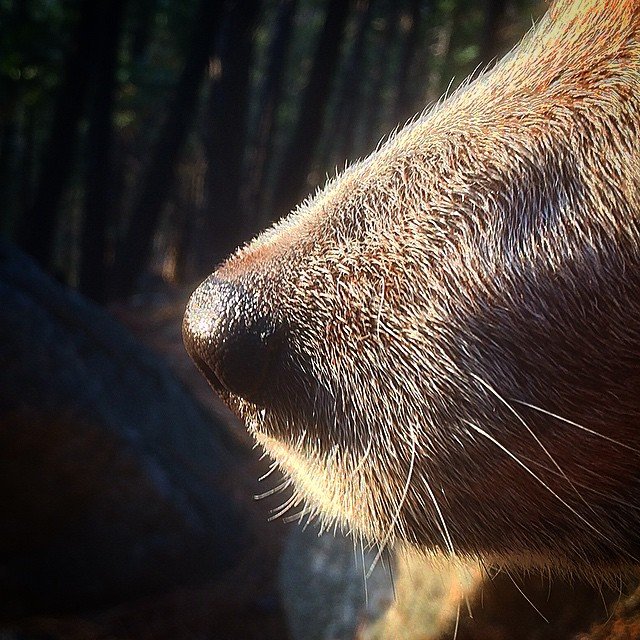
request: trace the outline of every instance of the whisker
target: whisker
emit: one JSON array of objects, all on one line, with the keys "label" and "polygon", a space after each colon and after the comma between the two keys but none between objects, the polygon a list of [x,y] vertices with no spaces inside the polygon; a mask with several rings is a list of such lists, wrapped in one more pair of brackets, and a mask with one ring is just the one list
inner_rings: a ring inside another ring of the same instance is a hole
[{"label": "whisker", "polygon": [[613,616],[614,612],[613,610],[610,611],[604,594],[602,589],[602,585],[600,583],[598,586],[598,590],[604,609],[606,617],[605,624],[609,622]]},{"label": "whisker", "polygon": [[268,519],[268,521],[273,521],[277,519],[285,514],[292,508],[298,504],[297,500],[297,496],[294,494],[288,499],[279,508],[271,510],[271,514]]},{"label": "whisker", "polygon": [[368,578],[377,564],[390,539],[393,534],[394,528],[399,519],[401,510],[405,502],[413,475],[414,466],[416,457],[417,439],[415,432],[415,425],[410,422],[411,448],[411,454],[407,478],[397,507],[394,515],[389,525],[387,533],[381,543],[378,551],[374,559],[368,572]]},{"label": "whisker", "polygon": [[364,542],[361,536],[359,540],[360,544],[360,557],[362,565],[363,582],[365,595],[365,607],[368,607],[369,602],[368,595],[368,587],[367,574],[365,560]]},{"label": "whisker", "polygon": [[469,374],[494,395],[498,400],[504,404],[507,408],[525,428],[533,438],[569,485],[584,504],[591,510],[593,509],[577,489],[573,483],[549,451],[523,418],[518,413],[494,388],[481,378],[474,374]]},{"label": "whisker", "polygon": [[433,492],[427,480],[425,480],[425,485],[438,516],[440,523],[438,527],[444,539],[445,545],[451,555],[455,555],[455,549],[444,517]]},{"label": "whisker", "polygon": [[317,511],[309,507],[308,503],[303,503],[303,509],[301,514],[301,518],[300,522],[302,523],[302,519],[306,516],[306,521],[301,525],[304,532],[315,520],[317,516]]},{"label": "whisker", "polygon": [[540,610],[532,601],[526,594],[523,590],[517,583],[509,571],[507,575],[513,584],[522,596],[527,602],[546,623],[549,624],[549,619],[545,616],[544,616]]},{"label": "whisker", "polygon": [[466,605],[467,611],[469,618],[473,619],[474,618],[472,610],[470,601],[467,593],[465,592],[463,596]]},{"label": "whisker", "polygon": [[571,420],[535,405],[522,401],[513,399],[513,401],[529,408],[554,418],[562,422],[575,427],[595,436],[610,442],[622,448],[626,449],[640,455],[640,450],[587,427]]},{"label": "whisker", "polygon": [[362,467],[368,458],[372,449],[373,437],[371,436],[368,443],[367,447],[364,452],[354,469],[350,472],[353,477]]},{"label": "whisker", "polygon": [[282,518],[283,522],[286,523],[296,522],[300,522],[301,520],[304,516],[306,512],[303,508],[302,510],[294,514],[291,514]]},{"label": "whisker", "polygon": [[455,623],[454,631],[452,640],[457,640],[458,631],[460,618],[460,602],[458,602],[457,607]]},{"label": "whisker", "polygon": [[[640,511],[640,505],[633,504],[615,495],[606,494],[585,483],[573,481],[575,484],[591,494],[605,498],[608,502],[614,502],[635,511]],[[535,466],[555,476],[559,476],[557,471],[535,460],[522,455],[522,459]]]},{"label": "whisker", "polygon": [[486,575],[487,579],[492,582],[502,571],[501,567],[491,567],[487,566],[485,562],[482,558],[478,558],[478,561],[482,569]]},{"label": "whisker", "polygon": [[632,561],[637,563],[638,559],[636,558],[625,549],[610,539],[601,531],[587,520],[574,508],[554,491],[553,489],[514,454],[492,436],[481,428],[469,421],[463,420],[466,424],[492,442],[512,459],[520,466],[540,484],[553,496],[590,529],[603,539],[609,542],[625,555],[629,557]]},{"label": "whisker", "polygon": [[258,482],[261,482],[267,478],[274,473],[274,472],[278,467],[276,463],[272,463],[270,466],[268,471],[260,477],[258,478]]},{"label": "whisker", "polygon": [[265,498],[280,492],[284,491],[287,487],[291,485],[292,481],[291,479],[285,479],[284,481],[272,488],[262,494],[258,494],[254,496],[254,500],[261,500]]},{"label": "whisker", "polygon": [[386,549],[382,560],[383,566],[388,573],[392,589],[393,597],[395,602],[397,602],[397,594],[394,575],[393,570],[393,565],[391,557],[388,549]]}]

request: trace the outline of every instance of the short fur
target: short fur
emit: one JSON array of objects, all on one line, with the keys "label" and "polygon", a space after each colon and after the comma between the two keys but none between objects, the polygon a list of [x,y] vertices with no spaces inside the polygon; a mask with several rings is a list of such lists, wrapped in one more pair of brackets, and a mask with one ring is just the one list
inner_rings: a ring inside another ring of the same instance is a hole
[{"label": "short fur", "polygon": [[[409,124],[371,156],[348,169],[295,212],[230,258],[215,274],[217,278],[244,286],[287,331],[287,357],[297,372],[280,395],[256,405],[224,391],[222,396],[295,484],[298,503],[384,547],[398,538],[417,546],[505,563],[561,569],[585,573],[617,571],[640,560],[640,4],[632,0],[560,0],[516,49],[497,66]],[[205,285],[191,298],[184,330],[190,332],[208,305]]]}]

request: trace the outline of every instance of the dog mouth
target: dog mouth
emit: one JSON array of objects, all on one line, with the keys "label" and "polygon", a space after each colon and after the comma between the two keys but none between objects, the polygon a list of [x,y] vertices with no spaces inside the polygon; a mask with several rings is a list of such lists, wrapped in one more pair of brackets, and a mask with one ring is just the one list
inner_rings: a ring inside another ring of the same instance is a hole
[{"label": "dog mouth", "polygon": [[190,356],[198,369],[205,378],[214,391],[221,397],[229,393],[228,392],[220,379],[216,374],[213,368],[208,364],[206,360],[196,353],[190,353]]}]

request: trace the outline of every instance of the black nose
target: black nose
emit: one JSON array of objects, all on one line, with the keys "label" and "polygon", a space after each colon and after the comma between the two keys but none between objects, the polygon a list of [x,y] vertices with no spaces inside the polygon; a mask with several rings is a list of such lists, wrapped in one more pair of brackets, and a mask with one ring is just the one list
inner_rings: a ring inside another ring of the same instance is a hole
[{"label": "black nose", "polygon": [[260,308],[254,296],[242,286],[209,276],[192,295],[188,303],[183,323],[183,338],[187,351],[214,388],[218,391],[228,391],[251,402],[262,404],[268,394],[282,350],[282,329],[267,311]]}]

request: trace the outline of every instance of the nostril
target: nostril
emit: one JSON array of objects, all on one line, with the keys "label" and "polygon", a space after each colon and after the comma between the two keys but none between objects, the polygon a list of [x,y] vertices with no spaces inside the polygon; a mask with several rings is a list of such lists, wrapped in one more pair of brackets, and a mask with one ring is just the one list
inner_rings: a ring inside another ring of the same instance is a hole
[{"label": "nostril", "polygon": [[258,403],[262,401],[275,372],[275,367],[279,359],[282,343],[282,330],[269,314],[259,310],[254,297],[244,287],[220,280],[211,275],[193,294],[187,307],[183,324],[183,335],[186,348],[197,366],[217,391],[228,391],[249,401]]}]

